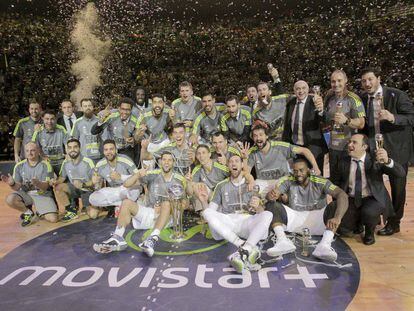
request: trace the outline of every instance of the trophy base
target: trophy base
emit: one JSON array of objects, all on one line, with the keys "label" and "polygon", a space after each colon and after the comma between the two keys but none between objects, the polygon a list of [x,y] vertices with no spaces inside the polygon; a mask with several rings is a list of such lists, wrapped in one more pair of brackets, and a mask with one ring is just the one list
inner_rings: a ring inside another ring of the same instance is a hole
[{"label": "trophy base", "polygon": [[184,233],[180,234],[174,233],[170,235],[170,239],[177,243],[180,243],[185,240],[186,236]]}]

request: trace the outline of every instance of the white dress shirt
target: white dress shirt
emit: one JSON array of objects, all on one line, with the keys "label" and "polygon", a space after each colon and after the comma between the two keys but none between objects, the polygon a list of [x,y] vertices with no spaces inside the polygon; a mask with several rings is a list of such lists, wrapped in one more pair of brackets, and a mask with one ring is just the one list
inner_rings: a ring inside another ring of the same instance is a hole
[{"label": "white dress shirt", "polygon": [[303,126],[302,122],[303,118],[304,107],[307,100],[308,96],[306,98],[301,101],[299,101],[299,99],[297,99],[297,103],[302,102],[302,104],[300,105],[295,104],[295,106],[292,114],[291,125],[292,132],[293,132],[294,124],[295,117],[297,112],[297,107],[299,107],[299,117],[298,136],[298,141],[295,143],[298,145],[304,146],[303,127]]}]

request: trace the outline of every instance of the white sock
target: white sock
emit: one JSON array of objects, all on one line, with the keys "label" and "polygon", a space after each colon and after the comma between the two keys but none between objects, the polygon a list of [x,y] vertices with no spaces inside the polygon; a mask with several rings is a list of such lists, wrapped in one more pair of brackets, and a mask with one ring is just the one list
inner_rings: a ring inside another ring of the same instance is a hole
[{"label": "white sock", "polygon": [[33,215],[34,214],[32,210],[28,209],[24,212],[24,214]]},{"label": "white sock", "polygon": [[282,226],[279,225],[273,228],[274,233],[275,232],[277,239],[282,239],[287,238],[285,234],[284,230]]},{"label": "white sock", "polygon": [[241,247],[244,243],[245,241],[237,237],[238,238],[236,238],[232,241],[230,241],[231,243],[237,247]]},{"label": "white sock", "polygon": [[115,234],[121,237],[123,237],[123,236],[125,232],[125,227],[123,227],[117,226],[114,233]]},{"label": "white sock", "polygon": [[160,233],[160,230],[158,229],[154,229],[151,234],[151,236],[157,236],[158,237]]},{"label": "white sock", "polygon": [[332,241],[333,241],[334,235],[333,231],[329,230],[325,230],[323,234],[323,236],[320,243],[322,243],[326,244],[331,245]]}]

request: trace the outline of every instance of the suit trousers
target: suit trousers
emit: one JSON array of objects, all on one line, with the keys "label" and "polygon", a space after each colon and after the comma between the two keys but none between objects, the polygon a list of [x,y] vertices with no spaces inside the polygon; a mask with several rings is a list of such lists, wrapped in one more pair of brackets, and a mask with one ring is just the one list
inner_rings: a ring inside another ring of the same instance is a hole
[{"label": "suit trousers", "polygon": [[407,182],[408,164],[404,164],[403,167],[406,173],[405,177],[395,177],[389,174],[389,179],[391,188],[391,192],[392,202],[395,214],[394,216],[389,218],[388,222],[392,225],[399,225],[404,213],[404,209],[406,201],[406,186]]}]

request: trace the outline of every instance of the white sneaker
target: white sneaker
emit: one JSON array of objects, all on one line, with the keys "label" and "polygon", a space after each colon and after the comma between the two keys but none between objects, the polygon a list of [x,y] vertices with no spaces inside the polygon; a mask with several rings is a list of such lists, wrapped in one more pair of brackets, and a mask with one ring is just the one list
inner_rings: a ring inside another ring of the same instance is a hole
[{"label": "white sneaker", "polygon": [[320,243],[316,245],[315,249],[312,254],[313,256],[325,261],[332,262],[333,262],[337,260],[337,254],[335,250],[331,247],[331,245],[324,243]]},{"label": "white sneaker", "polygon": [[278,239],[273,247],[268,249],[267,250],[266,252],[268,256],[274,257],[278,257],[283,255],[286,254],[294,252],[296,249],[296,247],[292,241],[287,238],[282,238]]},{"label": "white sneaker", "polygon": [[142,250],[148,257],[152,257],[153,256],[155,251],[154,248],[158,241],[158,237],[152,235],[148,237],[148,238],[138,245]]},{"label": "white sneaker", "polygon": [[108,253],[116,251],[121,251],[126,249],[128,245],[127,244],[123,237],[113,234],[109,239],[104,241],[100,243],[94,243],[93,248],[96,252],[101,253]]}]

